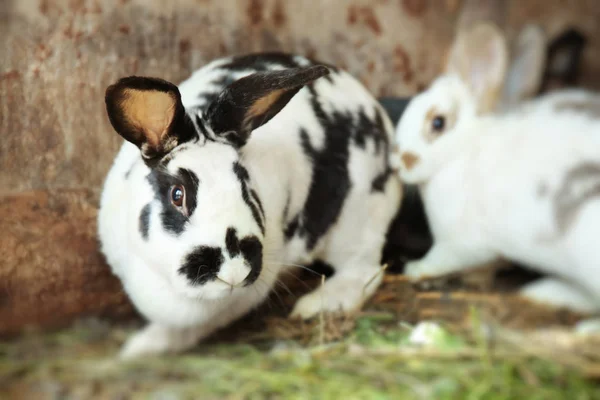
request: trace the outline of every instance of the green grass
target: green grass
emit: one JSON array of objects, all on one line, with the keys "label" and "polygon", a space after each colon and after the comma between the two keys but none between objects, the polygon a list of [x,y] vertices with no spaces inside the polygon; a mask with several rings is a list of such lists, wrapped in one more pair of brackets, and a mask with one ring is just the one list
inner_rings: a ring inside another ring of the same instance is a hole
[{"label": "green grass", "polygon": [[297,341],[268,338],[240,343],[222,343],[208,342],[183,355],[156,357],[128,363],[119,363],[114,358],[119,346],[131,330],[117,327],[80,326],[52,334],[26,336],[16,341],[0,345],[0,387],[6,391],[6,397],[23,398],[77,398],[188,399],[427,399],[570,399],[600,399],[600,389],[597,383],[584,377],[580,372],[544,358],[506,347],[491,349],[483,338],[460,336],[443,331],[438,332],[435,343],[427,347],[418,347],[409,342],[411,327],[402,325],[389,314],[359,317],[341,340],[323,344],[323,325],[315,325],[311,344],[304,346]]}]

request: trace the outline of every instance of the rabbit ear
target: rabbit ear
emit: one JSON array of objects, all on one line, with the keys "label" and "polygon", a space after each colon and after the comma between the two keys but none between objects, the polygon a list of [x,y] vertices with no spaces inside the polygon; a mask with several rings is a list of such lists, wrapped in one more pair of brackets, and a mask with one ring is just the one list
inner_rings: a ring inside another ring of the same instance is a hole
[{"label": "rabbit ear", "polygon": [[544,71],[544,67],[546,56],[546,37],[541,27],[533,24],[528,24],[521,31],[514,45],[512,57],[512,62],[508,71],[503,89],[502,102],[503,107],[508,107],[535,96],[541,85]]},{"label": "rabbit ear", "polygon": [[178,88],[170,82],[155,78],[131,76],[122,79],[107,88],[105,98],[106,108],[110,122],[117,133],[125,139],[139,147],[146,162],[159,158],[169,152],[180,143],[188,140],[196,135],[195,129],[186,114]]},{"label": "rabbit ear", "polygon": [[505,38],[496,26],[487,22],[480,22],[458,33],[449,57],[447,67],[447,72],[456,73],[469,88],[478,106],[478,113],[485,113],[491,111],[499,100],[506,73],[508,60],[508,51]]},{"label": "rabbit ear", "polygon": [[265,124],[285,107],[288,102],[306,85],[321,77],[329,74],[329,68],[317,64],[316,66],[304,67],[253,73],[234,82],[222,91],[217,99],[209,105],[206,114],[208,123],[215,134],[224,136],[233,144],[238,147],[243,146],[253,130]]}]

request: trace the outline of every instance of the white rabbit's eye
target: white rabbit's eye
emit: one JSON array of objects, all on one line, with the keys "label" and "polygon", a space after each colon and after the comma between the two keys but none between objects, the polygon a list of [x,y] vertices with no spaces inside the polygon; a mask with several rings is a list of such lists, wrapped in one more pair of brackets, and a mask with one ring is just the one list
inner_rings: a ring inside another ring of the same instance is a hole
[{"label": "white rabbit's eye", "polygon": [[183,206],[185,197],[185,190],[183,186],[181,185],[176,185],[171,188],[171,194],[170,192],[171,200],[171,201],[174,206],[179,208]]},{"label": "white rabbit's eye", "polygon": [[432,130],[435,132],[442,132],[444,129],[446,124],[445,117],[441,116],[437,116],[432,119]]}]

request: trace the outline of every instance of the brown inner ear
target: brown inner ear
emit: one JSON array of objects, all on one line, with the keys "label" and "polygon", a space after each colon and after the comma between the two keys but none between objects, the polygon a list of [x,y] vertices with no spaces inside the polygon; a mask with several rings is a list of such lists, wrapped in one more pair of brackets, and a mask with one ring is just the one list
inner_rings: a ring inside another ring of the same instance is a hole
[{"label": "brown inner ear", "polygon": [[248,121],[252,119],[260,116],[268,112],[269,108],[284,94],[285,90],[279,89],[271,92],[255,101],[249,109],[246,114],[245,120]]},{"label": "brown inner ear", "polygon": [[146,90],[124,89],[124,99],[121,105],[124,114],[132,126],[142,131],[149,145],[154,148],[159,148],[161,143],[168,131],[174,117],[177,103],[176,100],[171,93],[163,92],[154,90],[148,91]]},{"label": "brown inner ear", "polygon": [[481,22],[472,26],[467,30],[460,31],[454,41],[447,65],[447,72],[452,71],[458,74],[469,86],[478,103],[478,113],[482,114],[493,110],[499,101],[507,67],[507,50],[504,38],[498,28],[493,24]]}]

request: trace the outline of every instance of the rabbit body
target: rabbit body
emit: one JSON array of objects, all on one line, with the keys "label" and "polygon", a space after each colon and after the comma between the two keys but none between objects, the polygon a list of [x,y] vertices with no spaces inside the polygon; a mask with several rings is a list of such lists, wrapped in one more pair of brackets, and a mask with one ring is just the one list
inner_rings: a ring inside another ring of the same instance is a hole
[{"label": "rabbit body", "polygon": [[502,112],[483,108],[501,89],[506,68],[507,52],[501,34],[491,26],[482,25],[467,33],[446,73],[436,79],[428,89],[411,100],[397,127],[396,138],[401,152],[399,174],[404,182],[419,185],[435,244],[423,258],[407,263],[405,272],[413,281],[461,272],[500,258],[508,259],[550,275],[525,287],[523,293],[534,300],[587,312],[600,312],[600,248],[596,244],[600,231],[600,135],[599,95],[579,90],[556,92],[526,102]]},{"label": "rabbit body", "polygon": [[[420,187],[426,211],[436,243],[424,260],[407,266],[407,275],[438,275],[442,267],[452,269],[459,265],[473,265],[501,257],[514,260],[539,270],[577,283],[591,295],[590,304],[600,303],[600,250],[593,243],[600,232],[600,136],[595,134],[600,124],[585,114],[566,110],[550,114],[539,110],[530,113],[516,112],[481,118],[466,129],[463,147]],[[550,107],[544,102],[557,100],[541,98],[530,106]],[[591,306],[582,305],[587,312]]]},{"label": "rabbit body", "polygon": [[[126,139],[107,177],[102,194],[99,220],[99,237],[108,262],[138,310],[149,320],[150,324],[126,343],[120,355],[125,358],[187,349],[216,330],[232,322],[264,301],[283,271],[319,259],[332,266],[335,273],[325,284],[299,299],[291,315],[308,319],[320,311],[353,311],[359,308],[381,283],[380,259],[386,231],[401,202],[401,186],[389,163],[393,127],[381,106],[353,76],[332,66],[326,76],[295,82],[294,71],[308,71],[317,64],[305,57],[275,53],[264,53],[218,59],[198,70],[178,86],[181,101],[161,107],[161,103],[177,98],[177,88],[143,80],[120,84],[106,97],[110,117],[116,130]],[[162,131],[162,120],[151,117],[185,109],[173,117],[180,131],[163,134],[158,146],[152,135]],[[144,125],[149,138],[138,142],[137,125]],[[158,107],[160,112],[148,112],[149,107]],[[249,138],[237,133],[245,129]]]}]

